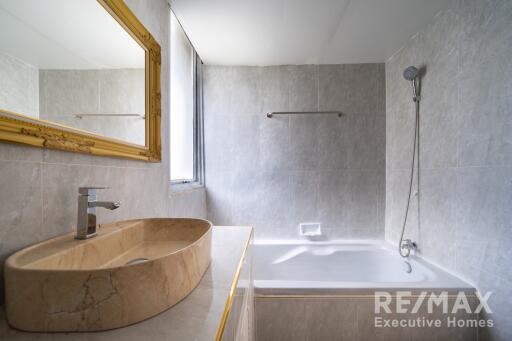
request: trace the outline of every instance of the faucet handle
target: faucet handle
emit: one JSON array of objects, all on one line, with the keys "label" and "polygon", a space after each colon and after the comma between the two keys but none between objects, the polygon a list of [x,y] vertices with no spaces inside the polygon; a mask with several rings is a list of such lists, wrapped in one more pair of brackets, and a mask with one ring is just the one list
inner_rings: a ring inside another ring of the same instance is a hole
[{"label": "faucet handle", "polygon": [[79,187],[79,189],[78,191],[80,195],[91,196],[89,195],[94,195],[96,194],[96,190],[107,189],[110,187]]}]

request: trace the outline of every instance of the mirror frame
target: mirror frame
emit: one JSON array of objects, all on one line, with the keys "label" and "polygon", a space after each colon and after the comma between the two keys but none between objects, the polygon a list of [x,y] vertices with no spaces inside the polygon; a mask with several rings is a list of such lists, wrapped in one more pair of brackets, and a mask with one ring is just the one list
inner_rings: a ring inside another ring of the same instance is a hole
[{"label": "mirror frame", "polygon": [[0,109],[0,140],[39,147],[104,156],[117,157],[154,162],[161,162],[161,94],[160,85],[161,49],[158,43],[125,3],[121,0],[97,0],[107,11],[138,43],[145,51],[145,108],[146,112],[145,139],[145,146],[135,144],[70,127],[56,123],[37,119]]}]

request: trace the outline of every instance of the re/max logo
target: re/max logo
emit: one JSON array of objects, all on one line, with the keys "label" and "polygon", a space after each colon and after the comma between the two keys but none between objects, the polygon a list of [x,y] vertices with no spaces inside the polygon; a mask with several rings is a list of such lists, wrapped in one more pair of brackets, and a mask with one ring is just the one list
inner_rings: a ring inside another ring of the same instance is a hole
[{"label": "re/max logo", "polygon": [[383,291],[379,291],[375,293],[375,314],[388,313],[399,313],[401,314],[410,313],[414,314],[419,312],[423,305],[427,304],[427,313],[432,314],[436,308],[442,309],[442,313],[446,314],[450,313],[455,314],[460,311],[464,311],[467,313],[479,313],[483,311],[489,314],[493,313],[488,304],[489,299],[493,293],[489,291],[482,296],[479,292],[474,292],[479,303],[473,311],[466,292],[459,291],[457,295],[450,295],[445,291],[439,293],[423,291],[418,295],[412,295],[411,291],[398,291],[393,294]]}]

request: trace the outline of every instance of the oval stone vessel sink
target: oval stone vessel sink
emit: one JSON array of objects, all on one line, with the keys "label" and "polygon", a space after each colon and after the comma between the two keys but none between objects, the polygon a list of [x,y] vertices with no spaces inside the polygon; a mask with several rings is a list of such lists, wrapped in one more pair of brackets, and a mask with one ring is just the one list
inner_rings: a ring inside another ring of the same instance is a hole
[{"label": "oval stone vessel sink", "polygon": [[28,331],[52,332],[97,331],[121,327],[146,319],[167,309],[187,296],[197,285],[211,262],[211,222],[198,219],[184,219],[163,218],[124,221],[100,226],[97,237],[86,240],[76,240],[74,232],[31,246],[10,256],[6,262],[5,271],[6,297],[6,311],[9,324],[15,328]]}]

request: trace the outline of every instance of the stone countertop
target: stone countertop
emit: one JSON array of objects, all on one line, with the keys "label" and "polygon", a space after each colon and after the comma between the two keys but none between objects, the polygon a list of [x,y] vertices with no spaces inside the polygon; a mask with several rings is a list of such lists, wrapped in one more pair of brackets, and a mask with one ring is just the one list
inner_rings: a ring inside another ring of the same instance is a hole
[{"label": "stone countertop", "polygon": [[4,309],[0,309],[0,340],[35,340],[42,341],[75,340],[94,341],[169,340],[214,340],[218,331],[234,277],[252,231],[251,227],[214,226],[212,237],[212,262],[199,284],[186,298],[174,306],[160,314],[144,321],[126,327],[108,331],[85,333],[31,333],[14,330],[7,325]]}]

